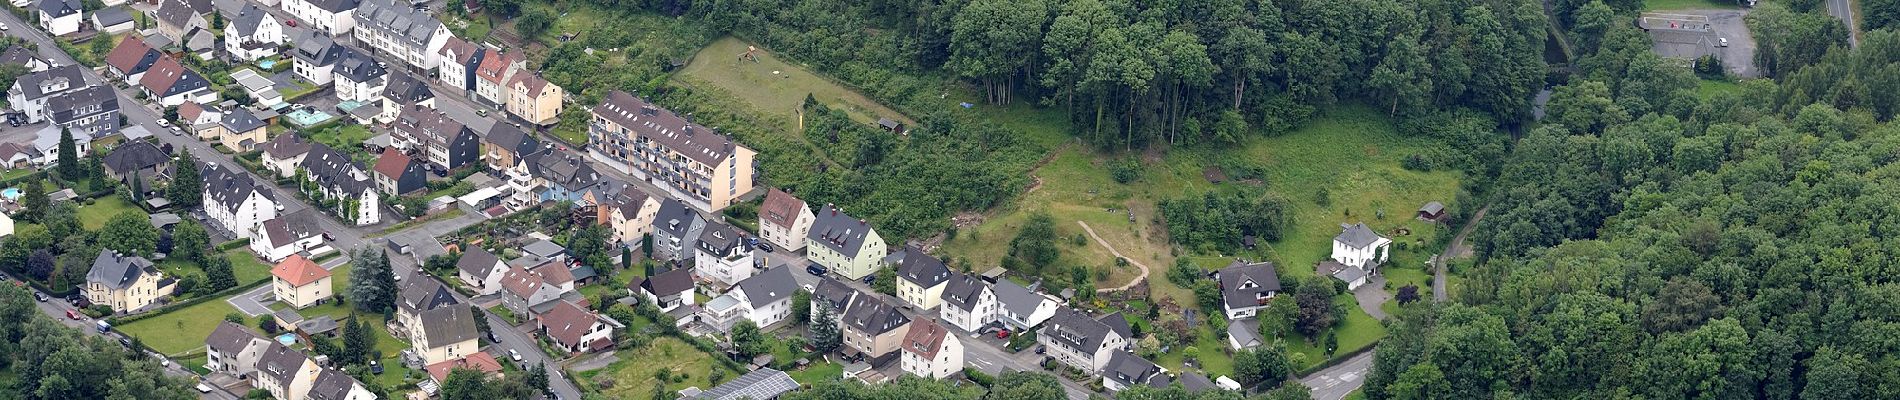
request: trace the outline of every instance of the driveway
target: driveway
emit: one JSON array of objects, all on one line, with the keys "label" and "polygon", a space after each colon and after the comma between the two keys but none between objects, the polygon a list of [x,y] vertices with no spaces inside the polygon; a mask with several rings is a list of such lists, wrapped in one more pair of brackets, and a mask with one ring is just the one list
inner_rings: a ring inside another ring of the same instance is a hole
[{"label": "driveway", "polygon": [[1388,316],[1381,307],[1386,301],[1392,300],[1392,296],[1384,290],[1386,279],[1381,274],[1369,277],[1366,283],[1353,290],[1353,294],[1361,309],[1373,318],[1384,321]]},{"label": "driveway", "polygon": [[273,312],[267,305],[274,302],[274,294],[272,290],[273,285],[261,285],[253,289],[226,299],[227,303],[248,316],[253,317],[269,314]]}]

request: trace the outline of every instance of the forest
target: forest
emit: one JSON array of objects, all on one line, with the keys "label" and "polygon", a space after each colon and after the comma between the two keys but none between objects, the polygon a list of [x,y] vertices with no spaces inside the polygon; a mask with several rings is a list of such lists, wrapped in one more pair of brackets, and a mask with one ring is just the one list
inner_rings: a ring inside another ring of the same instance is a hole
[{"label": "forest", "polygon": [[1900,286],[1893,280],[1900,240],[1900,163],[1900,130],[1892,124],[1893,82],[1900,60],[1900,35],[1887,26],[1862,33],[1858,49],[1846,46],[1846,28],[1810,2],[1788,6],[1765,2],[1746,19],[1763,47],[1756,60],[1770,78],[1741,81],[1738,90],[1697,95],[1698,80],[1682,68],[1661,68],[1645,34],[1625,24],[1593,24],[1588,21],[1627,18],[1634,12],[1599,0],[1575,5],[1569,37],[1588,51],[1549,102],[1549,117],[1526,135],[1499,168],[1489,212],[1474,234],[1481,262],[1457,272],[1469,280],[1452,306],[1406,306],[1378,350],[1364,390],[1368,398],[1893,398],[1900,390]]},{"label": "forest", "polygon": [[79,329],[69,328],[41,312],[27,290],[14,285],[0,285],[0,388],[9,398],[30,399],[97,399],[120,400],[149,399],[180,400],[198,398],[185,380],[165,375],[158,363],[140,352],[131,351],[104,337],[82,334]]}]

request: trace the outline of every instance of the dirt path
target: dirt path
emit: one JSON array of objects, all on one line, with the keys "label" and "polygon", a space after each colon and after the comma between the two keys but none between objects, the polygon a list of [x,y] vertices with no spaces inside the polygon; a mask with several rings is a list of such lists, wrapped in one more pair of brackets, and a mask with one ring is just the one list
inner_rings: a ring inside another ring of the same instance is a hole
[{"label": "dirt path", "polygon": [[1124,259],[1140,269],[1140,274],[1134,279],[1120,287],[1114,288],[1102,288],[1097,290],[1098,293],[1105,293],[1126,290],[1144,281],[1150,275],[1150,269],[1144,264],[1130,257],[1125,256],[1099,236],[1090,226],[1081,221],[1076,221],[1088,234],[1088,235],[1118,258]]},{"label": "dirt path", "polygon": [[1471,249],[1465,245],[1465,240],[1469,233],[1475,228],[1485,215],[1488,210],[1488,205],[1476,212],[1449,244],[1445,251],[1438,256],[1434,258],[1435,263],[1433,284],[1434,302],[1443,302],[1448,300],[1447,282],[1447,267],[1445,262],[1451,259],[1469,256]]}]

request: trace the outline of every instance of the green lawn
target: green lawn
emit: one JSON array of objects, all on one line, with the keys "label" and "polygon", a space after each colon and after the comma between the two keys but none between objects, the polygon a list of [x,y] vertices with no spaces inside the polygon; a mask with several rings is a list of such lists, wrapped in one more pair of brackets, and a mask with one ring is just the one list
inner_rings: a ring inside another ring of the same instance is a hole
[{"label": "green lawn", "polygon": [[78,216],[84,228],[93,231],[100,230],[110,218],[124,212],[135,212],[143,214],[141,210],[119,195],[111,195],[98,198],[90,205],[84,205],[78,208]]},{"label": "green lawn", "polygon": [[[376,339],[376,349],[384,355],[379,361],[385,368],[385,373],[378,375],[378,381],[387,387],[393,388],[401,385],[408,370],[402,367],[398,354],[404,349],[411,347],[408,343],[392,336],[386,329],[379,315],[363,314],[359,312],[356,317],[362,322],[371,322]],[[336,319],[341,325],[355,309],[347,305],[340,305],[333,300],[321,305],[313,306],[297,312],[306,317],[326,315]],[[350,268],[347,264],[332,270],[334,290],[341,296],[347,284]],[[281,310],[284,306],[281,303],[275,306]]]},{"label": "green lawn", "polygon": [[1738,82],[1702,79],[1698,81],[1696,93],[1699,98],[1706,99],[1710,98],[1718,94],[1740,92],[1741,86]]},{"label": "green lawn", "polygon": [[749,103],[759,112],[792,118],[808,94],[830,107],[846,112],[854,120],[867,124],[874,123],[880,118],[892,118],[915,126],[914,120],[855,91],[780,58],[762,49],[758,53],[758,62],[742,61],[735,56],[746,52],[751,44],[734,37],[727,37],[711,43],[694,56],[691,62],[675,76],[678,80],[693,86],[704,85],[719,88]]},{"label": "green lawn", "polygon": [[[1225,354],[1224,350],[1229,348],[1224,332],[1213,332],[1204,325],[1195,329],[1196,335],[1195,342],[1183,346],[1192,346],[1197,349],[1200,366],[1199,370],[1210,376],[1229,376],[1233,374],[1233,359]],[[1157,364],[1174,371],[1184,371],[1185,355],[1179,346],[1175,350],[1163,355],[1156,360]]]},{"label": "green lawn", "polygon": [[363,141],[375,136],[367,127],[353,124],[345,124],[307,134],[309,139],[337,149],[360,148]]},{"label": "green lawn", "polygon": [[835,363],[814,361],[814,363],[809,365],[804,370],[787,371],[796,382],[803,384],[812,384],[841,379],[843,366]]},{"label": "green lawn", "polygon": [[1644,5],[1644,11],[1678,10],[1735,9],[1740,8],[1740,4],[1735,1],[1711,0],[1645,0]]},{"label": "green lawn", "polygon": [[0,181],[6,181],[29,175],[35,172],[38,172],[38,170],[27,168],[20,168],[18,169],[9,169],[4,171],[0,171]]},{"label": "green lawn", "polygon": [[223,252],[223,256],[232,263],[234,274],[239,281],[241,285],[270,279],[270,273],[271,265],[266,264],[249,251],[247,247],[240,247]]},{"label": "green lawn", "polygon": [[165,314],[127,323],[114,328],[124,333],[138,338],[147,346],[159,352],[170,355],[182,354],[200,349],[204,346],[204,341],[228,313],[238,312],[230,304],[220,299],[212,299],[192,306],[174,310]]},{"label": "green lawn", "polygon": [[[1382,324],[1360,309],[1349,294],[1342,294],[1332,299],[1335,303],[1347,308],[1346,320],[1334,329],[1339,330],[1337,355],[1345,355],[1371,345],[1386,335],[1386,331]],[[1296,371],[1307,369],[1326,360],[1322,346],[1325,333],[1317,334],[1312,344],[1296,333],[1289,332],[1282,336],[1287,344],[1289,356],[1295,353],[1303,355],[1304,362],[1295,362],[1293,366]]]},{"label": "green lawn", "polygon": [[[578,373],[577,378],[585,390],[601,393],[607,398],[647,398],[657,381],[654,376],[660,369],[671,369],[675,376],[683,376],[680,381],[667,383],[666,390],[670,392],[694,386],[707,389],[716,385],[707,381],[713,368],[723,368],[709,355],[676,338],[663,336],[654,339],[648,346],[630,351],[623,351],[618,354],[619,360],[603,369]],[[593,378],[603,374],[611,376],[615,384],[610,388],[602,389],[593,385]],[[724,379],[736,378],[741,372],[727,370]]]},{"label": "green lawn", "polygon": [[573,144],[584,144],[588,141],[587,136],[584,131],[579,130],[561,129],[551,129],[549,134]]}]

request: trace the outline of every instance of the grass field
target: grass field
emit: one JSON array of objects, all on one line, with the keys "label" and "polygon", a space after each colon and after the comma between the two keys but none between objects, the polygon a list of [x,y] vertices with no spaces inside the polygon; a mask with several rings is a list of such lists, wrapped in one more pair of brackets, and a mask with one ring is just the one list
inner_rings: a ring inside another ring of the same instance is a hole
[{"label": "grass field", "polygon": [[[709,355],[676,338],[662,336],[654,339],[648,346],[636,350],[620,352],[618,361],[603,369],[578,373],[577,377],[583,386],[603,394],[607,398],[647,398],[656,382],[655,373],[663,369],[670,369],[679,382],[670,382],[665,385],[667,391],[671,392],[690,387],[712,388],[708,378],[713,368],[723,368]],[[595,378],[602,375],[609,376],[614,382],[610,388],[595,387]],[[739,371],[725,371],[725,379],[732,379],[740,375]]]},{"label": "grass field", "polygon": [[762,49],[758,50],[758,62],[743,61],[738,58],[751,44],[733,37],[727,37],[716,41],[699,51],[688,65],[676,75],[676,79],[689,85],[704,85],[719,88],[749,103],[760,112],[793,118],[797,117],[796,112],[808,94],[830,107],[844,111],[854,120],[865,123],[875,123],[880,117],[893,119],[915,126],[914,120],[853,90],[784,60]]},{"label": "grass field", "polygon": [[115,195],[96,198],[92,204],[79,207],[77,213],[82,225],[86,230],[95,231],[101,229],[110,218],[124,212],[142,212],[123,197]]},{"label": "grass field", "polygon": [[1717,94],[1740,92],[1741,86],[1739,83],[1731,81],[1723,81],[1703,79],[1697,81],[1698,83],[1696,93],[1699,98],[1706,99],[1710,98]]},{"label": "grass field", "polygon": [[238,312],[230,304],[220,299],[213,299],[161,315],[124,324],[114,328],[121,332],[138,338],[147,346],[159,352],[169,355],[183,354],[197,350],[204,346],[204,341],[227,314]]}]

